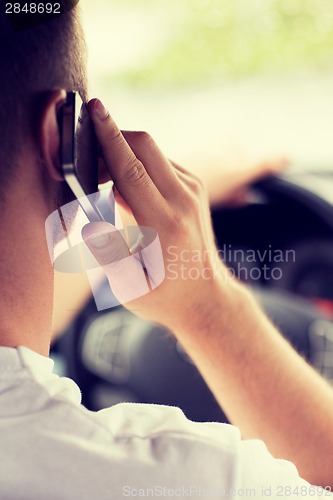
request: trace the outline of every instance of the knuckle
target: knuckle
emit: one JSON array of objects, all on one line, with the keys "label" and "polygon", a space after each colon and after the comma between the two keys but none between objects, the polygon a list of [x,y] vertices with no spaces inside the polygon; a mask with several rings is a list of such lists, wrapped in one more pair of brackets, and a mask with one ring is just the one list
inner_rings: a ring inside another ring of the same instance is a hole
[{"label": "knuckle", "polygon": [[195,208],[203,204],[205,204],[208,200],[208,195],[206,187],[204,183],[200,179],[193,181],[190,187],[190,193],[189,208]]},{"label": "knuckle", "polygon": [[203,182],[198,178],[196,176],[193,180],[192,185],[192,190],[195,194],[199,196],[200,195],[204,192],[204,186]]},{"label": "knuckle", "polygon": [[189,194],[184,200],[184,207],[183,209],[185,214],[191,217],[195,215],[198,210],[200,205],[200,201],[198,197],[197,196],[193,196],[193,194]]},{"label": "knuckle", "polygon": [[177,213],[173,213],[168,216],[166,224],[166,229],[168,233],[168,234],[172,234],[174,238],[178,238],[183,236],[187,231],[187,227],[183,217],[181,216]]},{"label": "knuckle", "polygon": [[191,190],[183,194],[182,203],[182,213],[184,217],[193,221],[197,221],[203,208],[205,204],[204,199],[200,191],[200,195],[198,195]]},{"label": "knuckle", "polygon": [[150,134],[145,131],[140,131],[136,133],[138,142],[139,142],[144,145],[148,146],[152,144],[154,141]]},{"label": "knuckle", "polygon": [[147,176],[144,168],[142,163],[134,157],[130,159],[123,173],[123,177],[126,182],[134,186],[145,184],[147,181]]},{"label": "knuckle", "polygon": [[190,186],[192,190],[195,194],[201,194],[204,190],[204,183],[201,178],[191,173],[190,182]]},{"label": "knuckle", "polygon": [[104,120],[108,126],[109,130],[108,131],[108,136],[111,141],[116,142],[114,141],[118,141],[122,138],[122,134],[121,132],[117,126],[113,121],[110,116],[111,115],[107,115]]}]

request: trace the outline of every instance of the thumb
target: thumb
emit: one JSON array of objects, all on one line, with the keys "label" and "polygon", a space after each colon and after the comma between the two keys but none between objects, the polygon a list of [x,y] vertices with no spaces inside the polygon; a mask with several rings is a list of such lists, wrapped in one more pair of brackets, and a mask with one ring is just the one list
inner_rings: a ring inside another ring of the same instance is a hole
[{"label": "thumb", "polygon": [[87,246],[98,262],[102,267],[122,260],[130,255],[130,251],[126,242],[120,231],[117,230],[112,224],[102,221],[89,223],[82,228],[82,237]]},{"label": "thumb", "polygon": [[103,269],[108,279],[112,291],[120,303],[123,304],[138,298],[149,292],[149,289],[144,271],[140,261],[135,256],[131,254],[127,244],[121,232],[117,230],[114,226],[107,222],[100,221],[90,223],[83,227],[81,235],[84,241],[90,251]]}]

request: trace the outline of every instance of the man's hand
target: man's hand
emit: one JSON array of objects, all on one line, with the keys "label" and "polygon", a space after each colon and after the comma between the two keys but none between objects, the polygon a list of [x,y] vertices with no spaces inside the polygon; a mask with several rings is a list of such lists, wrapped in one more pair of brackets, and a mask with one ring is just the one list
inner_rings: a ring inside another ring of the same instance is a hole
[{"label": "man's hand", "polygon": [[241,148],[233,148],[229,151],[226,145],[224,146],[218,161],[211,159],[206,161],[198,162],[192,167],[192,171],[203,181],[207,189],[211,206],[236,206],[243,205],[253,200],[253,191],[250,189],[252,184],[265,177],[283,174],[290,165],[290,162],[287,156],[278,153],[269,155],[259,154],[252,155]]},{"label": "man's hand", "polygon": [[[279,174],[283,172],[289,164],[285,156],[277,155],[265,158],[261,155],[251,156],[241,149],[233,147],[232,149],[224,147],[224,153],[222,160],[216,161],[209,160],[196,162],[191,170],[196,175],[186,174],[188,179],[192,178],[192,182],[200,189],[207,192],[209,200],[211,206],[222,205],[232,206],[246,203],[254,197],[250,187],[251,183],[265,176]],[[87,283],[73,288],[72,279],[68,280],[65,275],[58,275],[56,280],[55,295],[54,331],[62,332],[73,316],[73,310],[77,311],[84,303],[91,292],[89,282],[83,276]],[[197,271],[187,262],[175,262],[174,248],[170,240],[169,247],[170,251],[166,256],[169,274],[173,279],[178,275],[191,272],[193,277]],[[114,277],[112,287],[119,296],[121,303],[128,302],[128,298],[135,294],[139,296],[145,293],[143,289],[148,286],[141,279],[137,280],[137,288],[129,291],[126,288],[126,280],[120,280]],[[115,190],[116,197],[125,226],[133,223],[133,218],[129,217],[130,209],[117,190]],[[100,160],[99,179],[101,184],[110,180],[110,174],[103,160]],[[149,138],[143,134],[123,133],[124,138],[131,144],[131,138],[138,143],[140,135],[141,144]],[[65,309],[63,303],[64,289],[69,287],[76,290],[69,301],[67,298]],[[220,264],[217,260],[213,267],[216,275]],[[204,266],[203,271],[206,278],[210,267]],[[92,228],[85,230],[85,235],[91,234]],[[93,113],[94,101],[88,106]],[[205,204],[204,211],[207,212],[205,203],[202,197],[200,202]],[[109,231],[111,228],[104,225],[104,230]],[[186,253],[180,256],[187,260]],[[182,217],[182,210],[176,215]],[[115,250],[115,240],[111,247]],[[135,271],[137,275],[139,271],[137,267]],[[174,165],[175,170],[181,170]],[[122,249],[128,253],[128,248]],[[217,253],[214,247],[213,254]],[[223,275],[225,270],[220,269]],[[115,238],[115,233],[113,233],[113,241]],[[193,190],[193,184],[189,188]],[[134,303],[128,306],[134,307]],[[167,160],[163,156],[163,161]],[[140,306],[136,302],[136,307]],[[61,314],[56,312],[61,310]],[[64,311],[69,311],[66,315]]]},{"label": "man's hand", "polygon": [[[243,437],[263,439],[275,457],[289,459],[295,463],[303,477],[314,484],[333,487],[333,393],[331,388],[286,342],[267,319],[246,289],[235,280],[229,278],[227,270],[218,260],[209,215],[208,203],[201,183],[192,175],[167,160],[147,133],[121,133],[108,113],[97,99],[88,104],[102,150],[105,163],[120,195],[133,212],[138,225],[153,227],[159,235],[166,266],[166,277],[163,283],[153,291],[125,305],[144,317],[157,321],[171,328],[178,339],[190,355],[231,421],[241,428]],[[83,230],[83,237],[104,268],[109,265],[105,259],[108,253],[112,254],[112,232],[116,234],[113,226],[100,222],[87,225]],[[178,274],[173,280],[168,265],[171,248],[173,261],[179,273],[181,264],[185,275]],[[122,259],[129,255],[128,247],[122,241],[117,245]],[[198,279],[189,279],[189,272],[195,273]],[[111,269],[113,279],[118,265]],[[118,280],[123,277],[121,271]]]},{"label": "man's hand", "polygon": [[[160,241],[164,259],[165,278],[163,283],[147,295],[139,292],[145,288],[137,271],[137,261],[128,259],[130,252],[119,232],[107,223],[100,222],[87,225],[83,231],[83,236],[88,246],[107,274],[112,288],[121,302],[125,296],[126,306],[144,318],[159,322],[172,329],[179,329],[186,323],[189,327],[192,320],[195,325],[201,324],[203,318],[214,314],[215,303],[214,296],[220,297],[226,281],[231,280],[227,270],[218,257],[211,224],[208,200],[203,185],[197,177],[167,159],[162,153],[149,135],[142,132],[121,132],[99,100],[95,99],[88,104],[88,109],[92,117],[105,164],[114,183],[119,197],[131,210],[138,225],[152,228],[156,231]],[[138,285],[137,300],[126,301],[126,285],[129,292]]]}]

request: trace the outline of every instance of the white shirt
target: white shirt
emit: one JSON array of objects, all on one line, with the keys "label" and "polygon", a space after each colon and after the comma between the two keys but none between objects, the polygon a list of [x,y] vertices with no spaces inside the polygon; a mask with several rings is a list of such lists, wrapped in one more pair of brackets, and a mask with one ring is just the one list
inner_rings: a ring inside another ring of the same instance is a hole
[{"label": "white shirt", "polygon": [[[134,404],[122,404],[97,412],[88,411],[80,404],[81,396],[79,388],[73,381],[52,374],[53,361],[23,347],[17,349],[0,347],[0,499],[44,499],[79,499],[170,498],[268,498],[272,499],[291,498],[317,498],[315,488],[300,478],[294,465],[286,461],[273,459],[262,442],[255,440],[242,441],[239,430],[231,425],[212,423],[195,423],[187,420],[179,409],[165,406]],[[319,499],[331,495],[320,490]]]}]

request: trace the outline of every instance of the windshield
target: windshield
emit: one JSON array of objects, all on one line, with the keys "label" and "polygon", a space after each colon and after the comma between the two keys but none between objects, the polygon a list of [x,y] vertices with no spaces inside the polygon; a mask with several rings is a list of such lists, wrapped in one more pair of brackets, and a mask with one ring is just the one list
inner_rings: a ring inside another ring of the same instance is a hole
[{"label": "windshield", "polygon": [[261,155],[286,154],[292,161],[295,168],[333,171],[333,0],[101,0],[97,3],[92,0],[86,0],[83,7],[90,57],[91,88],[94,95],[101,94],[110,104],[110,109],[123,128],[149,130],[171,157],[188,167],[202,161],[213,165],[223,164],[226,156],[245,151],[255,158]]}]

